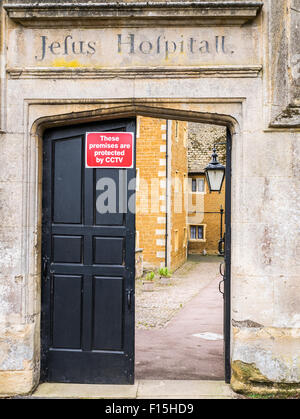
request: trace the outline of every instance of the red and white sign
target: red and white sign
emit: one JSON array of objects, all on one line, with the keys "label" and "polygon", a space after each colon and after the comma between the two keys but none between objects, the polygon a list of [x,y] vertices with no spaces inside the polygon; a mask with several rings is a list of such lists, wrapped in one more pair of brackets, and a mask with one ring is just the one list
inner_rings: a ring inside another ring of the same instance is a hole
[{"label": "red and white sign", "polygon": [[86,168],[133,168],[134,164],[134,134],[130,132],[94,132],[86,134]]}]

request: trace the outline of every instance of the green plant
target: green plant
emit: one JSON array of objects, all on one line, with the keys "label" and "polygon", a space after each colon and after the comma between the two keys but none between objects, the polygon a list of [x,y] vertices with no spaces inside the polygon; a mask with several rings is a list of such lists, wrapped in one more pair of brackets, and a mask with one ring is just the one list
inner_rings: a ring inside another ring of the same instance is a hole
[{"label": "green plant", "polygon": [[153,272],[149,272],[146,276],[146,280],[149,281],[153,281],[154,277],[155,277],[155,273],[152,271]]},{"label": "green plant", "polygon": [[165,277],[167,278],[171,277],[171,273],[172,274],[170,270],[168,269],[170,268],[165,267],[164,268],[160,268],[159,270],[159,274],[161,277]]}]

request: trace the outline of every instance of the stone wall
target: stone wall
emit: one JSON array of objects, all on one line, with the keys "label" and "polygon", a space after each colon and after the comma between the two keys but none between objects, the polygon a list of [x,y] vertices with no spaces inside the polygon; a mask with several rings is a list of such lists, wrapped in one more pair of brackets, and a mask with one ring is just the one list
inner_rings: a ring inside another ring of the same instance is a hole
[{"label": "stone wall", "polygon": [[137,147],[136,151],[139,182],[137,194],[137,205],[136,228],[139,239],[139,247],[143,249],[143,253],[144,267],[148,269],[160,268],[161,264],[165,265],[165,245],[166,225],[165,202],[157,199],[160,195],[165,198],[166,194],[165,187],[161,182],[165,183],[166,171],[166,120],[152,118],[138,117],[137,124]]},{"label": "stone wall", "polygon": [[186,200],[185,192],[187,184],[188,172],[187,168],[188,164],[187,153],[188,145],[187,136],[188,138],[187,127],[187,123],[179,121],[170,121],[169,137],[171,154],[169,154],[171,161],[170,174],[171,188],[170,201],[171,215],[169,223],[170,245],[170,267],[173,271],[180,267],[186,260],[187,256],[187,209],[185,204]]},{"label": "stone wall", "polygon": [[270,96],[272,102],[271,113],[271,125],[279,127],[284,126],[297,127],[300,123],[300,47],[299,20],[300,0],[278,0],[272,3],[270,10],[268,25],[270,35],[269,54]]},{"label": "stone wall", "polygon": [[188,123],[188,169],[190,173],[204,172],[205,168],[211,160],[211,157],[214,145],[217,144],[217,150],[219,160],[224,166],[226,163],[226,144],[222,144],[218,145],[220,143],[226,143],[226,128],[220,126],[194,123]]}]

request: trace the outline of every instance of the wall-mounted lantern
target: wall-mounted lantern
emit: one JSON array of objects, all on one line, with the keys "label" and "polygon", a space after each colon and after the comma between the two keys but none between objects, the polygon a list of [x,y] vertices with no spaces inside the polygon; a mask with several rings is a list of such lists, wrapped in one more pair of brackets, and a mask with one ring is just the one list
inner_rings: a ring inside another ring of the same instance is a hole
[{"label": "wall-mounted lantern", "polygon": [[205,168],[205,172],[209,187],[211,193],[212,192],[218,192],[220,193],[222,188],[223,182],[224,181],[226,168],[218,161],[218,155],[216,151],[216,148],[214,148],[212,156],[212,159],[208,166]]}]

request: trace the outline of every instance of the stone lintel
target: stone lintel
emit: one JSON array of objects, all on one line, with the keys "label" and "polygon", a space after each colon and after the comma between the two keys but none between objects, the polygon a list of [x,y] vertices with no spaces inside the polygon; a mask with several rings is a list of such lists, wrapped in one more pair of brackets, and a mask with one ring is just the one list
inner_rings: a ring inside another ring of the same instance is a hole
[{"label": "stone lintel", "polygon": [[84,79],[121,78],[164,78],[197,78],[201,77],[234,78],[254,78],[259,76],[263,67],[259,65],[245,66],[223,66],[182,67],[172,68],[167,67],[151,68],[121,68],[117,69],[113,68],[100,69],[86,68],[55,68],[16,68],[6,69],[10,79],[30,79],[34,78],[47,79],[55,78],[56,79]]},{"label": "stone lintel", "polygon": [[242,25],[256,17],[263,6],[263,1],[229,1],[165,2],[100,2],[76,1],[71,3],[67,1],[61,2],[26,2],[17,0],[13,2],[9,1],[3,5],[11,19],[24,26],[33,27],[69,27],[78,25],[88,27],[131,27],[162,26],[166,27],[192,25],[196,26],[223,25]]}]

